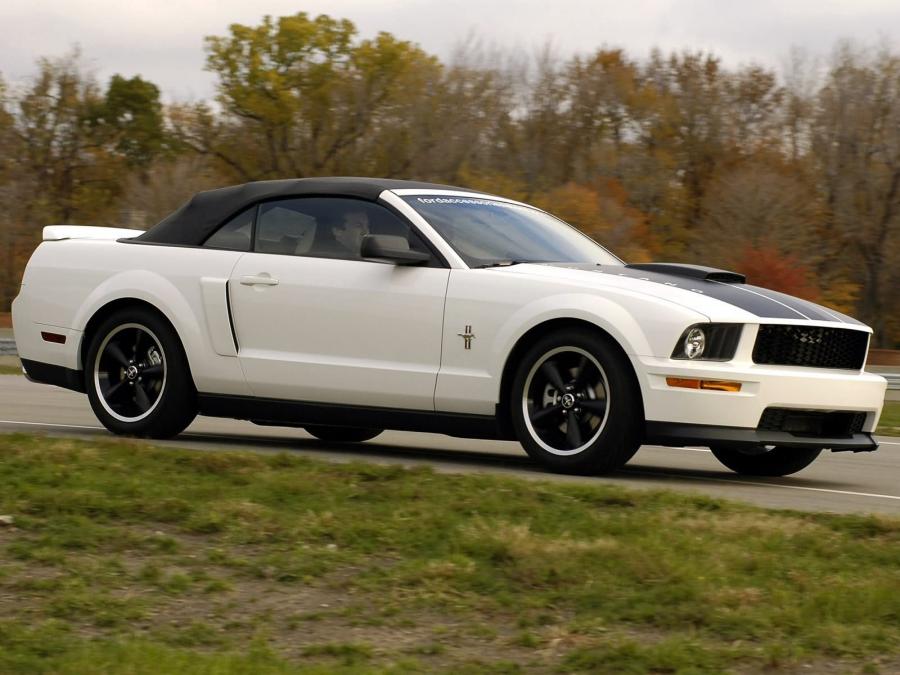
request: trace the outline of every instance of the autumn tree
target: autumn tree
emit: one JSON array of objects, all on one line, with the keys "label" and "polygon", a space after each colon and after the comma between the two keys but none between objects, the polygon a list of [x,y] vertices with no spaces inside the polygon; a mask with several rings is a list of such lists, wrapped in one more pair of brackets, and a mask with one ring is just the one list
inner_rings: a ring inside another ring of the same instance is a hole
[{"label": "autumn tree", "polygon": [[900,57],[884,51],[868,56],[845,46],[839,50],[818,97],[813,152],[820,171],[820,180],[826,206],[822,235],[838,243],[841,253],[837,263],[857,270],[862,287],[857,308],[860,317],[875,328],[877,345],[887,345],[887,323],[900,305],[900,277],[897,262],[900,257]]},{"label": "autumn tree", "polygon": [[[232,25],[228,36],[207,38],[208,68],[217,75],[218,102],[226,114],[216,118],[207,108],[198,109],[193,126],[182,127],[183,139],[200,152],[216,157],[240,180],[359,172],[360,163],[368,162],[376,172],[386,164],[361,153],[361,146],[373,147],[368,141],[381,136],[388,144],[397,143],[396,126],[404,124],[403,111],[409,111],[409,98],[427,96],[432,82],[440,78],[441,66],[436,60],[411,43],[382,32],[372,39],[359,40],[352,22],[323,16],[311,18],[304,12],[275,20],[267,16],[259,26]],[[398,166],[387,172],[403,173],[405,157]],[[381,159],[396,163],[396,155]],[[376,147],[384,155],[384,145]]]}]

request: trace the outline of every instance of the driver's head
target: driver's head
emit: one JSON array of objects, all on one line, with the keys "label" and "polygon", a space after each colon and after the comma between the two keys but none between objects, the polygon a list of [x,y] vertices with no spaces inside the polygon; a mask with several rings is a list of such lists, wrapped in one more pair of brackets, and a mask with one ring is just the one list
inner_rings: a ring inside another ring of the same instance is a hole
[{"label": "driver's head", "polygon": [[369,233],[369,221],[367,213],[362,208],[345,212],[339,222],[334,225],[333,228],[335,239],[348,249],[357,253],[360,251],[362,238]]}]

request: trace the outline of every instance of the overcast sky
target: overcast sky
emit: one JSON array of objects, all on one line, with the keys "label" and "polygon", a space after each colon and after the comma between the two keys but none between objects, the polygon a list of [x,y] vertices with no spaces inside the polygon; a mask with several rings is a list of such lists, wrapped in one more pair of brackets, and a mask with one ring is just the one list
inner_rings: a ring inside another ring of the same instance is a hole
[{"label": "overcast sky", "polygon": [[527,0],[511,1],[485,0],[145,0],[131,3],[126,0],[0,0],[0,75],[17,83],[32,74],[37,57],[64,55],[77,42],[87,63],[103,81],[115,73],[143,76],[160,86],[167,100],[203,99],[213,95],[213,77],[204,71],[203,36],[225,34],[230,23],[258,24],[263,15],[283,16],[302,11],[353,20],[364,38],[386,30],[445,59],[467,35],[476,35],[488,43],[507,48],[530,49],[550,41],[561,55],[592,50],[600,46],[622,47],[632,56],[645,57],[651,48],[709,50],[731,65],[755,62],[778,68],[794,45],[815,56],[826,57],[837,41],[845,38],[870,47],[885,41],[896,51],[900,37],[900,0]]}]

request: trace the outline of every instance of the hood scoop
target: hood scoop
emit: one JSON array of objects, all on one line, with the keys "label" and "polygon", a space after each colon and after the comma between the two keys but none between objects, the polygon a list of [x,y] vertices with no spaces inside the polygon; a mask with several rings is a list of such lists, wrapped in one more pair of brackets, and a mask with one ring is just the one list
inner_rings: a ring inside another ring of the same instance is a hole
[{"label": "hood scoop", "polygon": [[624,265],[628,269],[665,274],[701,280],[715,281],[727,283],[746,283],[746,277],[742,274],[710,267],[676,263],[635,263]]}]

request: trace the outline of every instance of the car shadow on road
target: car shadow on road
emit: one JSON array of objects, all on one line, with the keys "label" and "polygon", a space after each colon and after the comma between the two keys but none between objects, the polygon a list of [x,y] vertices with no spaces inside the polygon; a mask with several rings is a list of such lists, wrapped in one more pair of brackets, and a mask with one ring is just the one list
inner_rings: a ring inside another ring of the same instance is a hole
[{"label": "car shadow on road", "polygon": [[[192,433],[182,438],[243,448],[261,446],[271,451],[294,450],[310,455],[333,458],[335,452],[346,453],[346,459],[376,461],[380,459],[392,461],[402,460],[413,464],[438,462],[448,468],[466,468],[505,469],[538,477],[545,476],[549,479],[556,479],[561,475],[549,473],[524,454],[520,456],[467,449],[443,449],[430,447],[402,446],[372,441],[361,443],[325,442],[310,438],[268,437],[245,435],[219,435]],[[729,483],[800,487],[836,490],[852,490],[859,487],[854,484],[793,476],[783,477],[755,477],[738,475],[725,468],[715,469],[684,468],[644,463],[637,465],[628,465],[615,473],[599,477],[587,476],[566,476],[581,481],[627,479],[638,479],[645,483],[657,484],[663,490],[667,482],[683,480],[709,481]],[[177,444],[177,439],[171,442]]]}]

